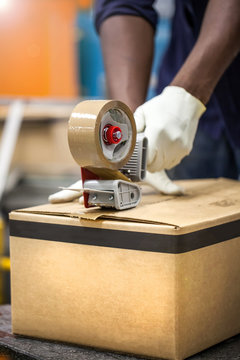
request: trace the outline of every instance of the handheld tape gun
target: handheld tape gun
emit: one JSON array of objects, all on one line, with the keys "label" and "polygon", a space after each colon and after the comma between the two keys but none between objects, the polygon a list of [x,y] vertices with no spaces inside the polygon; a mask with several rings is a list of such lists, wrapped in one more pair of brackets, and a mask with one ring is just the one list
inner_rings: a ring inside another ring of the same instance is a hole
[{"label": "handheld tape gun", "polygon": [[90,100],[81,102],[75,107],[70,117],[68,128],[68,135],[69,147],[72,155],[75,160],[81,167],[84,202],[85,207],[99,206],[124,210],[137,206],[141,198],[141,190],[138,184],[133,182],[144,181],[146,171],[147,139],[143,134],[136,135],[136,128],[133,115],[129,108],[123,103],[119,101],[114,101]]}]

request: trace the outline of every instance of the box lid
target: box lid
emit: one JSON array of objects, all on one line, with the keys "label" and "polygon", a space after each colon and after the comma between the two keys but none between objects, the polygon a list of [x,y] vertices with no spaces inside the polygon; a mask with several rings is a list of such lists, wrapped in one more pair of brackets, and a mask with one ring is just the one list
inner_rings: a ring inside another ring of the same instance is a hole
[{"label": "box lid", "polygon": [[226,223],[240,219],[240,182],[234,180],[219,178],[221,179],[208,179],[177,181],[181,186],[185,188],[185,196],[168,196],[159,194],[149,186],[142,186],[143,193],[142,200],[139,206],[135,208],[123,211],[116,211],[104,209],[94,208],[85,209],[78,201],[68,203],[54,204],[47,204],[29,208],[17,210],[15,213],[30,214],[37,214],[47,216],[58,216],[86,220],[92,223],[101,219],[106,219],[109,221],[118,221],[131,223],[155,225],[164,225],[171,229],[180,230],[191,231]]},{"label": "box lid", "polygon": [[211,180],[195,180],[178,182],[186,189],[186,194],[182,196],[164,196],[157,193],[148,187],[143,187],[143,198],[141,204],[136,208],[124,211],[112,211],[96,208],[86,209],[77,202],[53,205],[49,204],[16,211],[10,214],[10,237],[24,238],[96,246],[166,253],[175,254],[184,253],[238,238],[240,241],[240,182],[225,179]]}]

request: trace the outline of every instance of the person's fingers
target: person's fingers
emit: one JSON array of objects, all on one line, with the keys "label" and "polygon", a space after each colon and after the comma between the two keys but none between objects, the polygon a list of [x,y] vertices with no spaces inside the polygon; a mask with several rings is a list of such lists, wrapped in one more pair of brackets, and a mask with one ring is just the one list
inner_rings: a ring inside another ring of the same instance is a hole
[{"label": "person's fingers", "polygon": [[143,132],[145,129],[146,124],[145,123],[145,118],[144,113],[141,107],[142,106],[138,107],[134,113],[134,117],[136,125],[137,132],[140,133],[138,132]]},{"label": "person's fingers", "polygon": [[147,183],[153,187],[157,190],[165,194],[172,195],[180,195],[184,194],[184,189],[179,186],[170,180],[165,171],[163,169],[163,171],[152,173],[148,171],[147,170],[146,175],[145,182]]},{"label": "person's fingers", "polygon": [[84,198],[85,197],[81,196],[79,198],[79,202],[82,206],[84,203]]},{"label": "person's fingers", "polygon": [[[82,187],[82,181],[80,180],[69,186],[67,190],[62,190],[53,194],[48,197],[48,201],[51,203],[55,203],[68,202],[72,201],[81,196],[83,192]],[[73,189],[75,190],[70,190]]]}]

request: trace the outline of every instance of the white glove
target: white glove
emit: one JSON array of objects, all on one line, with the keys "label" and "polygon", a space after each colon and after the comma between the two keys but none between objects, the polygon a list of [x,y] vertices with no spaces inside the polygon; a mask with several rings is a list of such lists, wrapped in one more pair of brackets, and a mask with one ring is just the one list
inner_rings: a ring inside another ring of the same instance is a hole
[{"label": "white glove", "polygon": [[148,152],[147,167],[150,172],[154,172],[172,168],[180,162],[191,151],[197,128],[200,117],[206,109],[204,105],[198,99],[194,97],[182,88],[174,86],[169,86],[164,89],[162,93],[137,108],[134,114],[137,128],[137,132],[141,132],[145,131],[145,134],[148,139]]},{"label": "white glove", "polygon": [[184,189],[178,185],[171,181],[164,170],[161,170],[163,171],[152,173],[147,171],[146,174],[145,182],[150,185],[158,191],[168,195],[180,195],[184,194]]},{"label": "white glove", "polygon": [[146,182],[165,194],[182,194],[184,190],[172,182],[167,176],[164,169],[169,169],[177,165],[185,156],[189,154],[192,148],[200,116],[201,116],[206,109],[204,105],[198,99],[194,97],[181,87],[169,86],[164,89],[162,93],[137,108],[134,114],[134,117],[136,122],[137,132],[144,132],[148,140],[148,149],[147,168],[148,170],[146,178]]},{"label": "white glove", "polygon": [[66,189],[60,191],[53,194],[48,197],[48,201],[51,203],[56,203],[69,202],[79,198],[79,201],[82,202],[82,196],[83,192],[82,187],[82,180],[79,180],[73,184]]}]

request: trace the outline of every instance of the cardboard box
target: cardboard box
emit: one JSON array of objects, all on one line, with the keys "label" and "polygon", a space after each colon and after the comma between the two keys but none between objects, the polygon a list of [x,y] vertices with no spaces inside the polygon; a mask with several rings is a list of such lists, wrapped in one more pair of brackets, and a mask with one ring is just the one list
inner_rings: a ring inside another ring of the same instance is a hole
[{"label": "cardboard box", "polygon": [[56,205],[50,204],[12,212],[10,216],[11,220],[10,233],[12,304],[12,317],[13,333],[63,341],[117,351],[170,359],[183,359],[240,332],[240,182],[224,179],[214,180],[195,180],[180,182],[186,189],[186,195],[181,197],[161,196],[146,186],[141,204],[137,208],[121,212],[93,209],[86,210],[76,202]]},{"label": "cardboard box", "polygon": [[[12,166],[20,168],[23,171],[27,173],[44,175],[46,174],[50,175],[73,174],[80,174],[80,170],[70,153],[67,136],[67,130],[68,122],[66,118],[65,120],[53,121],[40,120],[30,121],[24,121],[17,141],[12,161]],[[2,134],[2,123],[0,126],[0,139]]]}]

